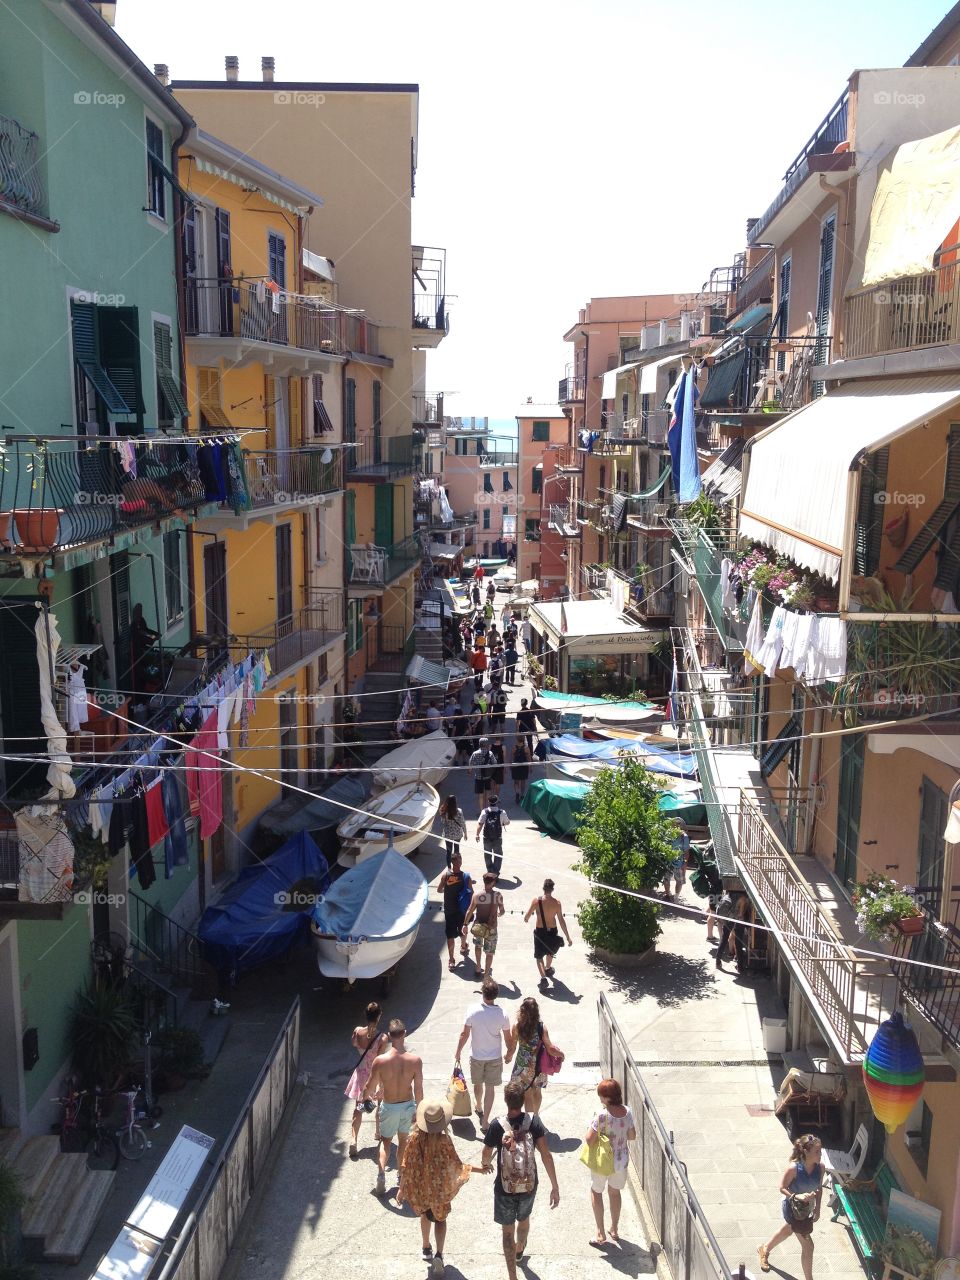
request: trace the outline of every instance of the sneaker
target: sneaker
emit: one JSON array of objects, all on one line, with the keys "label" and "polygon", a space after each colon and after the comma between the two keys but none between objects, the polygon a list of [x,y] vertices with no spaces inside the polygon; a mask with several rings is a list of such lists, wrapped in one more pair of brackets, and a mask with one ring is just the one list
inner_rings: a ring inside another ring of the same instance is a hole
[{"label": "sneaker", "polygon": [[350,1143],[348,1151],[348,1154],[351,1159],[357,1159],[357,1144],[355,1141]]},{"label": "sneaker", "polygon": [[545,968],[545,973],[547,977],[552,978],[555,976],[555,970],[553,966]]},{"label": "sneaker", "polygon": [[375,1188],[376,1195],[382,1196],[386,1194],[385,1176],[384,1172],[380,1171],[377,1176]]},{"label": "sneaker", "polygon": [[432,1268],[432,1273],[436,1276],[442,1275],[444,1271],[444,1263],[442,1254],[438,1253],[433,1257]]},{"label": "sneaker", "polygon": [[427,1244],[422,1247],[422,1257],[424,1261],[429,1262],[433,1259],[433,1250],[431,1245]]},{"label": "sneaker", "polygon": [[722,965],[721,960],[718,955],[715,961],[715,968],[718,970],[722,970]]}]

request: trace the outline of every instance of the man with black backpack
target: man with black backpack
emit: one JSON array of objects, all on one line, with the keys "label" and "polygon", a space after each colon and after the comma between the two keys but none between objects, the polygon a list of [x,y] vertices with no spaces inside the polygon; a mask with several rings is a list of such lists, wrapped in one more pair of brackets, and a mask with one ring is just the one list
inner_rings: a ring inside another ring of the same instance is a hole
[{"label": "man with black backpack", "polygon": [[475,794],[481,806],[481,821],[487,800],[487,794],[491,791],[493,784],[493,772],[497,764],[497,760],[490,748],[489,738],[483,735],[479,740],[478,749],[472,752],[469,758],[469,768],[474,780],[474,788]]},{"label": "man with black backpack", "polygon": [[510,821],[509,816],[500,808],[498,796],[494,793],[490,797],[488,804],[479,814],[476,836],[476,841],[480,841],[482,835],[485,864],[488,871],[499,877],[503,858],[503,847],[502,843],[503,829]]},{"label": "man with black backpack", "polygon": [[503,1090],[507,1111],[505,1116],[492,1122],[485,1133],[481,1162],[481,1169],[490,1170],[495,1152],[498,1159],[494,1191],[494,1222],[502,1227],[503,1248],[509,1280],[517,1280],[517,1263],[526,1251],[531,1217],[538,1181],[535,1153],[538,1152],[551,1185],[550,1208],[558,1207],[560,1197],[554,1162],[547,1143],[547,1132],[540,1117],[523,1112],[524,1086],[518,1081],[510,1081]]}]

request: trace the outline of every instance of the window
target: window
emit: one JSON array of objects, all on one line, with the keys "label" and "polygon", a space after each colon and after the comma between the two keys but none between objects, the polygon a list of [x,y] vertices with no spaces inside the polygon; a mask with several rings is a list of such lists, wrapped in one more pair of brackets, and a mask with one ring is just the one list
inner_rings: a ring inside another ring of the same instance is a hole
[{"label": "window", "polygon": [[[813,362],[818,365],[827,363],[831,349],[829,345],[832,308],[832,276],[834,267],[837,214],[833,213],[823,221],[821,230],[819,271],[815,323],[816,340]],[[814,383],[813,388],[816,395],[822,395],[824,388],[822,383]]]},{"label": "window", "polygon": [[356,442],[356,379],[347,378],[345,388],[344,423],[345,439],[349,442]]},{"label": "window", "polygon": [[550,438],[550,426],[549,422],[534,422],[532,426],[532,441],[548,442]]},{"label": "window", "polygon": [[328,654],[325,652],[318,657],[318,682],[322,684],[329,678],[328,663]]},{"label": "window", "polygon": [[540,520],[537,518],[525,518],[524,538],[528,541],[540,541]]},{"label": "window", "polygon": [[513,490],[508,471],[503,471],[502,476],[502,490],[506,492]]},{"label": "window", "polygon": [[454,450],[455,456],[466,456],[468,452],[469,441],[467,439],[458,437],[454,441]]},{"label": "window", "polygon": [[185,418],[187,414],[187,407],[181,394],[179,385],[173,374],[172,361],[172,344],[171,327],[169,323],[155,320],[153,324],[157,406],[157,424],[161,430],[173,430],[175,417]]},{"label": "window", "polygon": [[166,197],[165,184],[166,178],[164,156],[164,136],[161,126],[147,118],[146,125],[147,178],[148,179],[147,210],[158,218],[165,220],[166,214]]},{"label": "window", "polygon": [[483,472],[483,492],[492,494],[494,491],[492,483],[492,475],[488,472]]},{"label": "window", "polygon": [[543,487],[543,471],[541,467],[535,467],[532,473],[532,480],[531,485],[532,493],[537,494],[542,493]]},{"label": "window", "polygon": [[933,1125],[933,1113],[925,1101],[921,1101],[908,1118],[906,1130],[906,1145],[921,1175],[926,1179],[928,1167]]},{"label": "window", "polygon": [[372,384],[373,425],[378,429],[382,423],[382,384],[380,380],[374,380]]},{"label": "window", "polygon": [[485,507],[482,514],[482,528],[488,531],[491,527],[491,515],[489,507]]},{"label": "window", "polygon": [[297,734],[298,705],[291,695],[290,700],[285,698],[279,702],[279,748],[281,775],[284,781],[295,783],[299,760]]},{"label": "window", "polygon": [[75,382],[78,424],[106,431],[109,414],[137,417],[136,426],[125,426],[126,431],[142,431],[144,410],[141,381],[139,325],[137,307],[104,307],[82,302],[71,302],[71,327],[76,378]]},{"label": "window", "polygon": [[623,392],[621,399],[621,414],[624,420],[628,417],[629,409],[629,393]]},{"label": "window", "polygon": [[434,474],[434,454],[431,452],[425,454],[424,461],[424,474],[429,476]]},{"label": "window", "polygon": [[323,402],[323,374],[314,374],[312,381],[313,435],[319,435],[333,430],[333,425],[328,412]]},{"label": "window", "polygon": [[321,506],[316,506],[315,511],[316,549],[316,563],[324,563],[327,559],[327,531],[326,527],[327,511]]},{"label": "window", "polygon": [[855,529],[855,558],[856,574],[868,577],[876,573],[880,565],[881,544],[886,506],[876,500],[880,494],[885,494],[887,480],[889,456],[889,446],[884,446],[867,456],[861,468],[857,518]]},{"label": "window", "polygon": [[[789,335],[789,302],[792,266],[792,258],[788,256],[781,261],[779,275],[778,304],[774,327],[778,343],[786,343]],[[777,361],[776,368],[779,373],[786,370],[786,351],[777,352]]]},{"label": "window", "polygon": [[[229,429],[230,424],[222,408],[220,372],[215,368],[198,368],[198,390],[199,394],[201,430]],[[272,413],[272,404],[269,410],[265,408],[265,412]],[[273,379],[268,379],[269,384]]]},{"label": "window", "polygon": [[184,609],[183,601],[184,597],[182,567],[182,530],[173,530],[164,534],[162,545],[167,627],[172,626],[183,617]]},{"label": "window", "polygon": [[349,656],[358,652],[362,646],[363,636],[362,602],[358,600],[348,600],[347,651]]},{"label": "window", "polygon": [[503,505],[501,508],[502,519],[506,519],[510,513],[510,509],[509,505]]}]

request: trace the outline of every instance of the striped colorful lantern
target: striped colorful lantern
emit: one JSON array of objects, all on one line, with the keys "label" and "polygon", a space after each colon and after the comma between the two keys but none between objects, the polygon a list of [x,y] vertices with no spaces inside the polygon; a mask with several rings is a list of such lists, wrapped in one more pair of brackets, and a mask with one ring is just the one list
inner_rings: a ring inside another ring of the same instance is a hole
[{"label": "striped colorful lantern", "polygon": [[924,1065],[917,1040],[909,1024],[900,1012],[896,1012],[880,1026],[870,1045],[863,1064],[864,1083],[874,1114],[884,1125],[888,1133],[892,1133],[905,1122],[922,1094],[924,1082]]}]

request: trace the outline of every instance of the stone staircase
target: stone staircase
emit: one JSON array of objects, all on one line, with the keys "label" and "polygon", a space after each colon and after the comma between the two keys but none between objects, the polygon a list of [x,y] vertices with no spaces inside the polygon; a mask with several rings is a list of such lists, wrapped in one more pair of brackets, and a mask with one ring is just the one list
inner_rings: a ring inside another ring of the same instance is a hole
[{"label": "stone staircase", "polygon": [[27,1260],[77,1263],[91,1237],[112,1186],[115,1172],[88,1169],[86,1153],[61,1152],[59,1136],[47,1135],[23,1139],[18,1130],[2,1130],[0,1134],[0,1161],[10,1164],[19,1178],[26,1200],[21,1215],[21,1228]]},{"label": "stone staircase", "polygon": [[367,670],[364,677],[364,696],[362,700],[363,714],[358,726],[366,764],[373,763],[390,748],[389,743],[400,708],[402,695],[394,691],[402,687],[404,680],[402,672],[380,672]]}]

